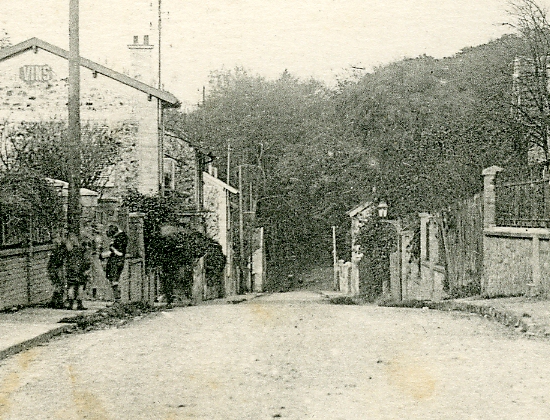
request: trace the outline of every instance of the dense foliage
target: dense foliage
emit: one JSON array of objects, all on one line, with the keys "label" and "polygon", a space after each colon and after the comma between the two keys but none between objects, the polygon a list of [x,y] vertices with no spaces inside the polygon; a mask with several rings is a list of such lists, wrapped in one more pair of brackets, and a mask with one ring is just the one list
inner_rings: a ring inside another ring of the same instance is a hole
[{"label": "dense foliage", "polygon": [[63,222],[63,207],[56,190],[41,176],[29,171],[19,171],[15,172],[5,172],[0,174],[0,219],[5,225],[4,235],[14,234],[14,238],[19,238],[22,242],[16,241],[10,244],[20,245],[29,240],[36,242],[49,239],[52,232],[56,229],[61,227]]},{"label": "dense foliage", "polygon": [[531,146],[536,146],[531,151],[531,161],[537,160],[547,171],[550,167],[550,92],[549,88],[550,77],[548,70],[550,63],[550,23],[548,17],[548,11],[535,0],[509,0],[511,20],[511,25],[521,37],[523,49],[522,54],[517,56],[514,62],[514,82],[513,87],[514,99],[511,103],[511,108],[516,119],[520,122],[526,133],[525,138]]},{"label": "dense foliage", "polygon": [[154,196],[142,194],[135,190],[129,190],[123,198],[122,204],[132,212],[140,212],[145,214],[144,223],[144,234],[146,245],[149,238],[160,235],[162,225],[178,224],[178,209],[181,202],[180,198],[177,194],[173,194],[165,196],[154,195]]},{"label": "dense foliage", "polygon": [[[46,177],[67,181],[69,177],[69,169],[68,164],[70,151],[67,146],[71,143],[67,141],[68,130],[66,122],[52,120],[35,122],[22,122],[15,124],[5,124],[3,129],[4,145],[0,154],[0,160],[4,168],[10,171],[26,168],[41,174]],[[104,125],[92,124],[88,123],[82,126],[80,150],[80,185],[85,188],[96,189],[100,188],[100,180],[105,171],[120,161],[123,147],[121,141],[129,127],[123,126],[111,128]]]},{"label": "dense foliage", "polygon": [[[257,210],[257,223],[265,226],[270,261],[279,266],[296,254],[301,262],[331,260],[331,225],[338,226],[338,247],[349,249],[349,244],[343,243],[348,221],[345,212],[374,195],[390,203],[390,217],[402,217],[408,214],[439,209],[480,191],[482,187],[481,170],[491,165],[514,166],[525,164],[529,142],[526,128],[510,111],[513,95],[513,63],[515,55],[522,55],[526,47],[522,39],[509,35],[478,47],[467,48],[452,57],[440,59],[425,56],[403,60],[379,67],[370,72],[341,81],[332,89],[314,80],[298,80],[285,71],[277,80],[268,80],[239,69],[213,74],[210,89],[203,103],[194,111],[186,114],[171,113],[166,121],[171,130],[182,131],[219,156],[218,166],[222,178],[229,175],[230,183],[236,185],[237,169],[240,164],[247,198]],[[228,147],[230,151],[230,173],[226,175]]]},{"label": "dense foliage", "polygon": [[207,280],[210,286],[220,283],[226,261],[220,244],[214,240],[199,232],[188,229],[167,234],[163,234],[162,227],[169,225],[177,226],[181,224],[178,218],[178,207],[181,201],[177,194],[164,197],[143,195],[135,191],[130,191],[123,201],[124,206],[131,211],[141,212],[145,214],[144,221],[144,241],[147,264],[151,267],[160,267],[165,274],[172,276],[183,266],[191,267],[197,258],[205,257],[205,268]]}]

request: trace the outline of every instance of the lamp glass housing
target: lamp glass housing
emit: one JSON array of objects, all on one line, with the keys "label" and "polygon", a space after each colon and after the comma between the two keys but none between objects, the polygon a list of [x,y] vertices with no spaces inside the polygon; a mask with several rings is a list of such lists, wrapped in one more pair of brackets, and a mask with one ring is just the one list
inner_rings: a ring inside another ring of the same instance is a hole
[{"label": "lamp glass housing", "polygon": [[381,201],[378,205],[378,214],[380,218],[385,218],[387,217],[388,207],[387,203],[385,201]]}]

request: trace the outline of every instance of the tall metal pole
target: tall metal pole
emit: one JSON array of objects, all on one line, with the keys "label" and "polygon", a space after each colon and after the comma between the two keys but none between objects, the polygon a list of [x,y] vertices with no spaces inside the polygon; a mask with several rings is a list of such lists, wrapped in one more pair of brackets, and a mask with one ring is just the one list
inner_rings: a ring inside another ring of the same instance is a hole
[{"label": "tall metal pole", "polygon": [[81,141],[80,137],[81,133],[80,116],[80,67],[79,44],[79,0],[70,0],[69,11],[69,82],[68,105],[68,162],[69,166],[68,183],[69,181],[68,194],[67,227],[69,233],[80,234],[80,217],[81,213],[80,200],[80,145]]},{"label": "tall metal pole", "polygon": [[239,234],[240,256],[240,279],[239,292],[242,292],[244,269],[245,258],[244,251],[244,211],[243,207],[244,203],[243,191],[242,172],[242,165],[239,165],[238,170],[239,196]]},{"label": "tall metal pole", "polygon": [[162,9],[161,0],[158,0],[158,90],[162,90],[161,67],[161,44],[162,36],[161,38],[162,32]]}]

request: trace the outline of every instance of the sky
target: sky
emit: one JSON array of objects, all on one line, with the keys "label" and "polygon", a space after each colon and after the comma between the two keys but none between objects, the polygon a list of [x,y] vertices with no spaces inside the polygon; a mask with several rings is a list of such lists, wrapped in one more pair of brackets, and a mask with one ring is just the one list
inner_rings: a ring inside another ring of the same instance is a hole
[{"label": "sky", "polygon": [[[203,85],[208,87],[209,72],[241,66],[254,74],[276,79],[285,69],[299,78],[313,77],[331,84],[354,66],[370,70],[375,66],[404,58],[425,54],[438,58],[453,55],[465,47],[479,45],[512,30],[502,23],[510,21],[506,11],[506,0],[162,0],[162,81],[164,88],[177,96],[187,108],[201,99]],[[80,55],[120,71],[128,67],[128,44],[132,43],[132,36],[150,33],[153,45],[157,43],[158,0],[80,0]],[[68,50],[68,0],[0,0],[0,28],[8,32],[14,44],[35,36]]]}]

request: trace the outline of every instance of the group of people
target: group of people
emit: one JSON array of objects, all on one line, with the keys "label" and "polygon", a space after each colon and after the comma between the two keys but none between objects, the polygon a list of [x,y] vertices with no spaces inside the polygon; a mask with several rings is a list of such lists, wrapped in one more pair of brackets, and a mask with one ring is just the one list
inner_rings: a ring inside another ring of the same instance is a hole
[{"label": "group of people", "polygon": [[90,279],[93,255],[99,252],[99,259],[105,261],[105,275],[111,286],[115,304],[121,301],[121,292],[119,282],[124,266],[128,238],[127,234],[115,225],[110,225],[105,233],[111,242],[107,250],[101,251],[97,242],[84,238],[80,238],[74,234],[70,233],[65,240],[57,240],[48,262],[48,272],[54,288],[50,306],[59,309],[71,309],[84,310],[83,297],[86,286]]}]

